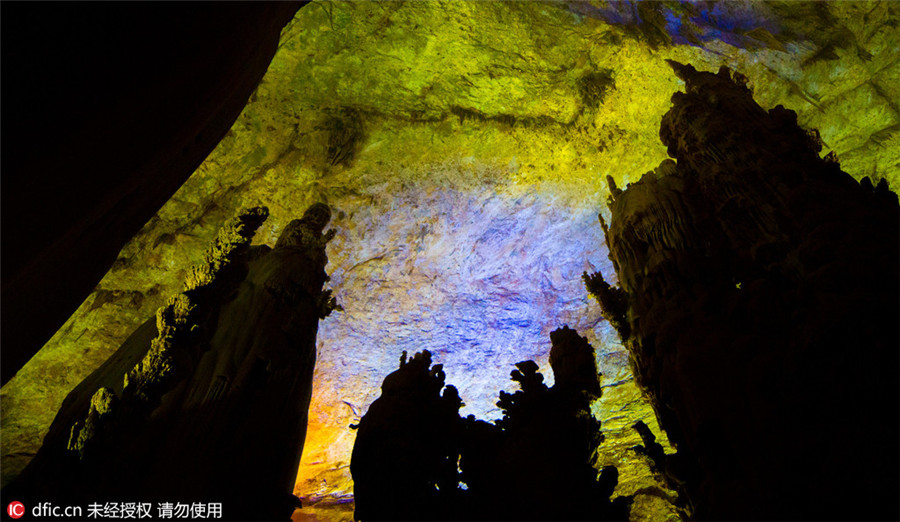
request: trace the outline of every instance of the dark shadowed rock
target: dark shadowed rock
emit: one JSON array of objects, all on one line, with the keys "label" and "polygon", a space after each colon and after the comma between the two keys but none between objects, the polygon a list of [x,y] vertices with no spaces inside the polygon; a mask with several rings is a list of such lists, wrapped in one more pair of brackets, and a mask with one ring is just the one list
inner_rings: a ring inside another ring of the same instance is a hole
[{"label": "dark shadowed rock", "polygon": [[898,340],[900,246],[898,200],[885,183],[856,182],[840,168],[834,155],[820,160],[821,143],[816,132],[800,129],[795,113],[780,106],[766,112],[754,102],[745,78],[724,68],[716,75],[671,62],[687,91],[673,95],[673,107],[662,119],[660,135],[672,158],[613,198],[607,239],[621,289],[610,290],[596,273],[586,279],[608,314],[626,322],[618,328],[629,348],[638,382],[650,393],[661,425],[679,449],[680,477],[698,519],[893,519],[898,517],[898,409]]},{"label": "dark shadowed rock", "polygon": [[464,420],[458,417],[460,402],[455,387],[449,386],[440,394],[445,379],[440,364],[429,369],[432,360],[428,351],[417,354],[407,363],[405,352],[399,369],[385,378],[382,396],[373,403],[360,422],[351,464],[356,500],[356,518],[360,520],[614,520],[627,519],[631,496],[609,501],[618,481],[618,470],[608,465],[600,473],[592,466],[594,454],[602,440],[599,422],[590,414],[590,403],[601,395],[592,346],[574,331],[565,327],[552,332],[551,360],[557,384],[548,389],[534,361],[520,361],[510,375],[522,388],[512,394],[501,392],[498,404],[505,416],[494,424],[469,416]]},{"label": "dark shadowed rock", "polygon": [[2,225],[3,239],[2,296],[5,303],[2,312],[2,380],[4,384],[32,357],[86,297],[110,268],[123,245],[143,227],[217,145],[244,107],[265,72],[277,48],[281,30],[305,2],[235,2],[217,6],[205,3],[129,3],[67,4],[23,3],[5,5],[3,19],[3,170]]},{"label": "dark shadowed rock", "polygon": [[330,214],[324,205],[316,205],[287,229],[275,248],[249,246],[254,233],[269,214],[265,208],[250,209],[221,229],[203,264],[192,268],[183,290],[142,327],[111,358],[70,393],[56,417],[40,451],[14,483],[4,489],[4,496],[61,503],[78,503],[82,498],[98,502],[137,498],[144,502],[220,502],[225,520],[287,520],[300,502],[292,494],[306,431],[315,362],[318,321],[338,306],[323,287],[327,279],[325,245],[335,232],[321,233]]}]

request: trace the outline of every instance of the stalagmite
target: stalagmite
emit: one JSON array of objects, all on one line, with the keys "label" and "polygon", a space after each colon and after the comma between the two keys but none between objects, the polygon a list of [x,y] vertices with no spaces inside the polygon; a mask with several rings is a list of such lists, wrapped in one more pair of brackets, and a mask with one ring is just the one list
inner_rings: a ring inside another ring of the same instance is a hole
[{"label": "stalagmite", "polygon": [[780,106],[767,111],[755,103],[745,78],[724,68],[716,74],[696,71],[692,66],[670,62],[687,91],[673,95],[673,108],[663,117],[660,136],[672,157],[612,199],[607,241],[621,288],[611,288],[598,273],[584,278],[628,346],[637,380],[649,392],[661,426],[678,449],[677,467],[657,462],[697,519],[898,519],[898,439],[898,346],[900,243],[898,198],[882,179],[877,188],[866,178],[859,184],[841,170],[833,154],[821,160],[819,134],[798,128],[796,114]]},{"label": "stalagmite", "polygon": [[458,416],[461,402],[455,386],[445,386],[442,365],[431,366],[431,353],[424,351],[407,360],[405,351],[398,370],[385,377],[382,396],[374,402],[361,420],[351,462],[357,520],[626,520],[633,497],[623,496],[609,500],[618,482],[618,469],[606,465],[600,473],[592,466],[595,453],[603,439],[599,422],[590,413],[590,403],[602,395],[592,346],[572,328],[564,327],[551,332],[550,361],[556,383],[547,388],[534,360],[518,362],[510,377],[522,387],[514,393],[501,392],[498,404],[505,416],[494,423]]},{"label": "stalagmite", "polygon": [[225,520],[287,519],[299,503],[292,493],[307,426],[307,413],[311,396],[318,320],[339,307],[324,286],[327,277],[325,246],[335,232],[321,233],[330,219],[330,207],[318,203],[285,228],[274,248],[249,246],[254,233],[269,214],[265,208],[250,209],[222,229],[203,264],[191,270],[184,289],[143,326],[99,369],[84,380],[65,400],[37,456],[19,478],[3,492],[23,499],[61,502],[75,500],[152,502],[154,511],[159,503],[220,503]]}]

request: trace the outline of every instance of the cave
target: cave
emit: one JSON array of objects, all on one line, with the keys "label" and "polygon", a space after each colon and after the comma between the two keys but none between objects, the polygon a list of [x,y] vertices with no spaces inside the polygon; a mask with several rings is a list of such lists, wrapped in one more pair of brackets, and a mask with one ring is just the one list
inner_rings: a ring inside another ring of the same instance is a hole
[{"label": "cave", "polygon": [[[834,2],[677,1],[351,2],[317,1],[264,3],[2,3],[2,42],[2,235],[0,459],[2,503],[23,502],[29,519],[40,502],[86,506],[98,502],[152,502],[154,517],[161,502],[220,502],[225,519],[362,520],[373,519],[900,519],[900,222],[896,192],[900,179],[900,4],[888,1]],[[411,479],[426,460],[402,458],[423,439],[444,441],[430,479]],[[557,439],[582,450],[536,456]],[[137,481],[117,467],[149,470]],[[278,343],[305,347],[299,360]],[[168,477],[162,461],[185,469]],[[584,461],[553,468],[559,457]],[[215,354],[240,351],[241,362]]]}]

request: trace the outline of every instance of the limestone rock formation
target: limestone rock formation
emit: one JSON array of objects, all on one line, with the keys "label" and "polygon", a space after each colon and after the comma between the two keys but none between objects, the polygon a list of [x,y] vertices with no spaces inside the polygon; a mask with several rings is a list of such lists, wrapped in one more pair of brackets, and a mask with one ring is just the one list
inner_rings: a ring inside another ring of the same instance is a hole
[{"label": "limestone rock formation", "polygon": [[24,500],[62,502],[69,500],[177,502],[220,502],[226,520],[287,519],[299,503],[292,493],[304,442],[316,355],[317,321],[338,306],[322,285],[327,281],[325,245],[335,232],[322,233],[330,218],[330,208],[318,203],[287,227],[274,247],[249,247],[253,235],[269,214],[266,208],[252,208],[221,229],[203,264],[191,270],[184,289],[139,330],[110,359],[69,394],[52,425],[39,453],[18,479],[3,492]]},{"label": "limestone rock formation", "polygon": [[404,351],[399,368],[384,379],[381,397],[374,402],[359,424],[350,467],[353,476],[356,507],[354,515],[357,520],[452,520],[460,518],[457,467],[462,422],[457,413],[462,403],[454,386],[444,386],[445,375],[440,364],[432,366],[431,353],[423,350],[408,360]]},{"label": "limestone rock formation", "polygon": [[[375,400],[384,376],[396,369],[401,352],[431,351],[465,402],[460,413],[491,421],[502,414],[495,404],[500,389],[512,392],[518,383],[502,378],[516,362],[532,358],[551,385],[546,338],[558,325],[568,324],[596,346],[598,369],[604,373],[603,396],[593,406],[605,436],[597,467],[616,465],[620,474],[617,494],[636,494],[632,515],[658,521],[675,517],[660,495],[639,493],[655,483],[645,462],[626,450],[642,441],[631,425],[643,419],[668,452],[672,451],[632,376],[626,350],[577,280],[582,271],[613,273],[596,214],[609,193],[603,181],[609,173],[622,188],[667,157],[659,138],[659,123],[681,83],[664,60],[669,57],[713,72],[724,63],[748,76],[759,104],[768,109],[780,104],[797,112],[801,126],[820,128],[822,139],[856,180],[872,174],[896,186],[900,151],[900,80],[900,2],[747,2],[313,2],[301,9],[283,32],[270,68],[233,125],[202,133],[201,142],[220,144],[150,220],[129,214],[139,233],[95,227],[108,257],[119,253],[108,274],[77,279],[90,294],[62,328],[0,391],[0,475],[4,484],[15,477],[35,454],[66,394],[111,356],[172,295],[181,291],[188,267],[199,263],[218,226],[242,207],[265,204],[272,212],[253,241],[271,246],[300,209],[319,200],[329,202],[338,233],[328,246],[330,285],[348,310],[320,322],[309,431],[294,493],[310,504],[352,512],[353,486],[348,466],[356,432],[348,429]],[[2,197],[23,202],[25,210],[3,221],[3,271],[13,266],[12,254],[30,252],[20,236],[43,235],[38,224],[60,220],[59,205],[88,202],[40,183],[32,193],[16,190],[8,164],[16,149],[6,140],[19,133],[5,103],[4,120],[14,130],[4,134]],[[80,162],[47,149],[80,129],[63,125],[31,141],[42,157],[60,164],[64,182],[95,190],[124,174],[119,159],[138,158],[117,144],[148,146],[160,142],[122,131],[113,143],[80,138],[94,147],[78,150]],[[168,109],[181,142],[174,149],[152,148],[181,165],[196,165],[203,149],[183,111]],[[31,289],[41,311],[61,297],[84,295],[56,281],[70,278],[49,255],[50,291]],[[32,63],[38,70],[58,72],[56,58],[73,43],[42,27],[34,36],[54,52]],[[172,88],[148,90],[172,108],[172,97],[200,86],[154,68],[149,74]],[[68,80],[48,83],[47,95],[21,107],[25,123],[37,122],[34,112],[71,91]],[[109,111],[145,132],[160,113],[157,104],[125,103],[126,108],[144,107],[143,119],[128,111]],[[165,163],[128,186],[154,190],[171,173]],[[238,38],[229,30],[227,44],[245,53],[265,51]],[[25,304],[8,291],[4,274],[3,315]],[[19,25],[13,4],[3,4],[3,27]],[[8,317],[3,317],[3,370],[7,367]],[[18,80],[29,76],[5,74],[3,94]],[[116,120],[99,117],[100,129],[121,129]],[[110,101],[109,83],[88,91]],[[92,260],[100,250],[72,239]],[[121,226],[127,216],[113,211],[106,215]],[[117,208],[126,213],[138,208],[129,200]],[[184,143],[191,144],[188,157],[178,155]]]},{"label": "limestone rock formation", "polygon": [[618,470],[612,466],[605,466],[600,473],[593,467],[595,455],[603,440],[600,422],[591,415],[589,405],[601,395],[600,383],[591,345],[574,330],[564,327],[551,332],[550,360],[556,384],[548,388],[534,361],[524,361],[517,364],[510,377],[521,385],[521,389],[512,394],[501,392],[498,404],[504,412],[504,417],[492,425],[467,416],[467,431],[461,459],[462,477],[472,493],[472,511],[484,520],[627,520],[632,498],[625,495],[609,501],[618,481]]},{"label": "limestone rock formation", "polygon": [[415,355],[408,363],[404,352],[399,369],[384,379],[383,393],[361,419],[351,464],[356,493],[356,520],[592,520],[627,519],[631,496],[609,501],[618,481],[618,471],[611,465],[599,472],[591,465],[602,438],[599,422],[590,414],[590,403],[602,394],[591,345],[568,326],[551,333],[552,347],[550,358],[557,384],[548,388],[534,361],[521,361],[510,375],[522,388],[512,394],[501,392],[498,403],[505,415],[493,425],[469,415],[464,421],[457,415],[461,402],[454,386],[445,387],[442,365],[431,366],[431,355],[427,350]]},{"label": "limestone rock formation", "polygon": [[696,519],[897,519],[900,391],[898,387],[900,289],[900,206],[884,179],[875,187],[866,177],[860,184],[842,171],[834,155],[821,159],[819,133],[799,128],[795,113],[780,106],[767,111],[755,103],[745,77],[723,68],[716,75],[671,61],[675,73],[685,82],[685,92],[672,96],[673,107],[662,119],[660,137],[673,158],[614,196],[610,206],[612,217],[606,238],[621,289],[610,289],[601,275],[586,276],[589,285],[628,346],[638,383],[650,393],[661,426],[676,446],[683,466],[671,478],[681,483]]}]

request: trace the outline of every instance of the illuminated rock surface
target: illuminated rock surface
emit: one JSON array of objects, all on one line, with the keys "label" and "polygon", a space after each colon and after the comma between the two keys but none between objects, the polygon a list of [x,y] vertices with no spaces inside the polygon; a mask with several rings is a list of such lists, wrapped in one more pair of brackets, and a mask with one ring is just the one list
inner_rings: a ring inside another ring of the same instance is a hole
[{"label": "illuminated rock surface", "polygon": [[339,232],[328,248],[330,284],[346,311],[322,321],[309,429],[295,492],[323,518],[348,517],[351,510],[323,506],[352,499],[348,467],[354,432],[348,429],[375,399],[381,380],[394,369],[401,351],[431,350],[467,405],[460,413],[497,418],[495,383],[518,361],[533,358],[548,376],[549,332],[567,323],[595,345],[605,391],[594,407],[606,436],[599,465],[614,464],[620,469],[619,493],[638,493],[631,518],[661,520],[676,514],[658,494],[645,459],[626,449],[641,442],[631,425],[641,418],[661,437],[652,411],[633,382],[624,349],[579,280],[582,271],[613,273],[596,216],[607,199],[606,175],[623,187],[667,157],[657,133],[672,94],[683,86],[663,60],[669,57],[707,71],[725,64],[746,75],[764,109],[781,104],[798,112],[800,126],[819,128],[828,151],[835,150],[845,171],[857,178],[875,173],[897,186],[900,158],[897,3],[717,4],[709,9],[664,2],[646,7],[553,3],[323,3],[307,5],[284,31],[281,46],[261,85],[227,136],[181,189],[122,251],[114,267],[62,329],[2,391],[3,481],[17,474],[37,448],[64,396],[170,296],[223,222],[241,206],[266,205],[272,214],[255,239],[270,245],[298,210],[325,200],[336,210],[331,225]]}]

